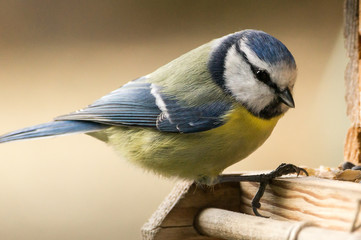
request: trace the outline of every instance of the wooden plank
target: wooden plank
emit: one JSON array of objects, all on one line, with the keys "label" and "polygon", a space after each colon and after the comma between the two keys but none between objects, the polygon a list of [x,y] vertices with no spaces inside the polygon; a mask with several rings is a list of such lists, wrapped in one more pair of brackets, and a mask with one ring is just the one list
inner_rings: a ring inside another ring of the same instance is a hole
[{"label": "wooden plank", "polygon": [[[264,195],[261,200],[261,208],[259,212],[263,215],[278,220],[305,221],[315,222],[318,226],[329,229],[345,231],[349,231],[352,227],[361,197],[361,187],[359,183],[323,179],[312,177],[301,177],[297,178],[285,177],[280,179],[274,180],[272,184],[268,186]],[[241,182],[242,195],[241,200],[242,201],[241,212],[252,215],[251,200],[258,189],[258,183],[253,183]]]}]

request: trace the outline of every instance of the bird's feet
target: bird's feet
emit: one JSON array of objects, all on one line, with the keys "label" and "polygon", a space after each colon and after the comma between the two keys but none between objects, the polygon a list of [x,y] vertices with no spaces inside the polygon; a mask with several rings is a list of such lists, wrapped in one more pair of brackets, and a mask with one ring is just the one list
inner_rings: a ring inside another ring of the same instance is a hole
[{"label": "bird's feet", "polygon": [[263,217],[257,210],[261,207],[260,200],[264,193],[267,185],[271,182],[272,179],[285,175],[293,173],[297,173],[297,177],[303,171],[308,177],[308,174],[306,170],[302,168],[296,166],[292,164],[287,164],[283,163],[278,167],[269,173],[265,174],[251,175],[244,175],[234,174],[220,175],[217,180],[218,183],[231,182],[249,181],[250,182],[259,182],[260,184],[259,188],[256,194],[252,200],[252,208],[255,215]]}]

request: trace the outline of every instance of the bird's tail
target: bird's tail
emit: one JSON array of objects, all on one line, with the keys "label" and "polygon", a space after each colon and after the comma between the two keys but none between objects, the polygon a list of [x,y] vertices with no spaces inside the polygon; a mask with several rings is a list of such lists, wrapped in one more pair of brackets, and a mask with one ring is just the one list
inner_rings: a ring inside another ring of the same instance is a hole
[{"label": "bird's tail", "polygon": [[56,121],[52,122],[46,123],[25,128],[5,134],[0,137],[0,143],[21,140],[36,138],[40,138],[61,135],[69,134],[74,133],[86,133],[98,131],[106,128],[110,127],[99,123],[83,121]]}]

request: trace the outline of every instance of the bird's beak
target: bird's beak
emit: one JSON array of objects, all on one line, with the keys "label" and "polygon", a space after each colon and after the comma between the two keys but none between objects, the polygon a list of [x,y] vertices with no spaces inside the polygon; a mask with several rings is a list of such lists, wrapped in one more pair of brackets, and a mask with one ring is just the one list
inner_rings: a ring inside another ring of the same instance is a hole
[{"label": "bird's beak", "polygon": [[287,87],[286,89],[278,94],[279,99],[285,104],[291,108],[294,108],[295,106],[295,104],[291,93],[289,89]]}]

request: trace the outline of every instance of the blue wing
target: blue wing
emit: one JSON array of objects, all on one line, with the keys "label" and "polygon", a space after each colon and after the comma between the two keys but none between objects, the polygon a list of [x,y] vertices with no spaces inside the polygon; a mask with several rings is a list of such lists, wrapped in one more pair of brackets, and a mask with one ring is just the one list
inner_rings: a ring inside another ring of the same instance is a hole
[{"label": "blue wing", "polygon": [[146,81],[146,77],[143,77],[126,84],[122,87],[101,98],[86,108],[57,118],[54,120],[77,120],[97,122],[108,125],[124,125],[156,128],[161,131],[168,132],[179,132],[190,133],[204,131],[223,125],[224,121],[222,117],[224,113],[230,110],[231,106],[230,102],[213,102],[194,107],[190,107],[181,103],[175,99],[162,93],[161,88],[156,85]]}]

